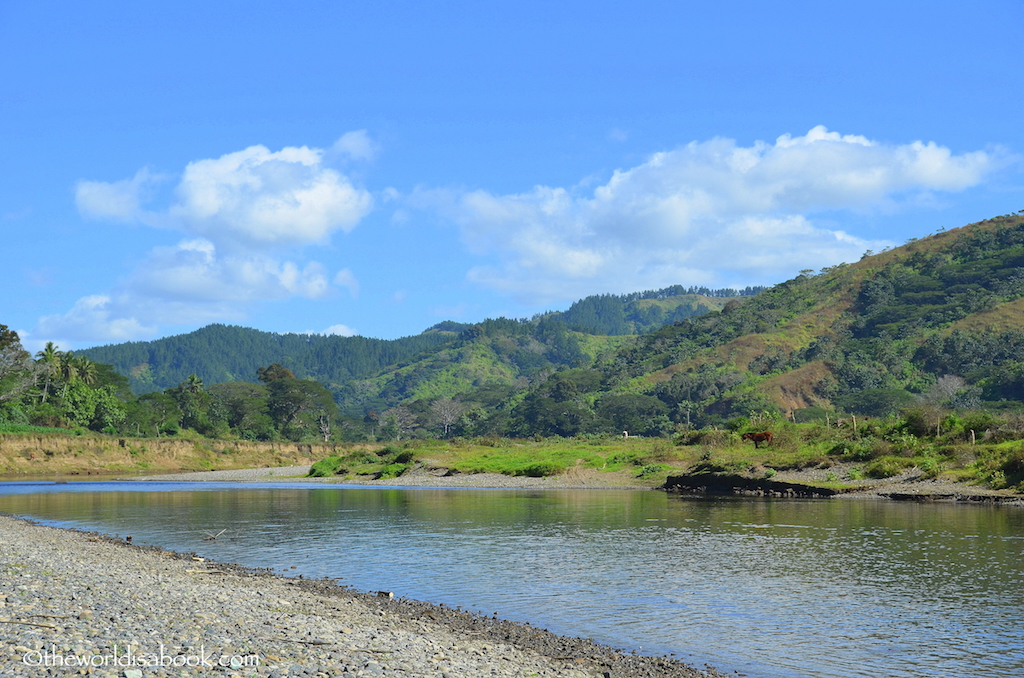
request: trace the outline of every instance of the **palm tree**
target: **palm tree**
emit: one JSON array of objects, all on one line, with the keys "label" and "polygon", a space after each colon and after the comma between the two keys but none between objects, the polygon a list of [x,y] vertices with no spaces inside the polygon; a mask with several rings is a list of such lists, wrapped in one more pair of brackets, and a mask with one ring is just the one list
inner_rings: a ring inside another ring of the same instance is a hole
[{"label": "palm tree", "polygon": [[45,402],[48,394],[52,379],[60,370],[60,365],[63,354],[52,341],[46,344],[44,348],[36,353],[36,361],[45,379],[41,397],[41,402]]},{"label": "palm tree", "polygon": [[67,351],[60,356],[60,360],[58,368],[58,373],[63,381],[62,397],[66,397],[69,385],[78,375],[75,357],[72,351]]},{"label": "palm tree", "polygon": [[95,363],[86,357],[82,356],[75,356],[74,360],[78,378],[85,384],[90,385],[94,383],[98,377],[98,370]]},{"label": "palm tree", "polygon": [[184,390],[192,394],[200,393],[203,389],[203,379],[194,373],[188,377],[187,381],[182,384]]},{"label": "palm tree", "polygon": [[70,384],[77,379],[88,385],[93,384],[98,377],[98,371],[95,363],[86,357],[74,355],[70,350],[61,355],[59,367],[59,373],[64,382],[62,396],[66,397]]}]

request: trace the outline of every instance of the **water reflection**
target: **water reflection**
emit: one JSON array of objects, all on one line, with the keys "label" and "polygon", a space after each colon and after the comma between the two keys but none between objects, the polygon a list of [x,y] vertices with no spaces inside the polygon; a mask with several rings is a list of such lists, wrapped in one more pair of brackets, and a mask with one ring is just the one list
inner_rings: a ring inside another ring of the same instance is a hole
[{"label": "water reflection", "polygon": [[[877,676],[1018,675],[1024,672],[1024,513],[1016,509],[851,501],[765,501],[685,499],[655,492],[454,490],[218,485],[145,482],[0,487],[2,511],[134,537],[136,541],[314,577],[333,576],[360,589],[389,589],[400,595],[469,608],[645,652],[675,653],[687,660],[760,676]],[[226,530],[218,541],[203,541],[204,534]]]}]

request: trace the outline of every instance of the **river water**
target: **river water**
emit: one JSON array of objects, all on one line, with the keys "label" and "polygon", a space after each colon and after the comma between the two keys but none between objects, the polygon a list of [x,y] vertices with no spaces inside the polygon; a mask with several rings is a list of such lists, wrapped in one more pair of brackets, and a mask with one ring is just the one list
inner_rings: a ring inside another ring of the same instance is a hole
[{"label": "river water", "polygon": [[[377,488],[290,484],[161,483],[150,482],[0,483],[0,510],[51,524],[95,530],[177,550],[308,577],[330,577],[361,590],[389,590],[400,596],[457,606],[644,653],[670,654],[691,663],[768,678],[882,676],[1024,676],[1024,511],[1017,508],[852,500],[689,499],[657,492],[603,490],[559,491]],[[224,531],[215,542],[203,538]]]}]

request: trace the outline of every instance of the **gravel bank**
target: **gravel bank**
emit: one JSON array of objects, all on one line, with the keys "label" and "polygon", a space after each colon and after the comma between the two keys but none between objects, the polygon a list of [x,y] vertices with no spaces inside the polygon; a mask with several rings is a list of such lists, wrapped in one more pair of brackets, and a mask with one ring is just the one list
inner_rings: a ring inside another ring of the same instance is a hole
[{"label": "gravel bank", "polygon": [[[166,481],[308,482],[397,487],[458,487],[512,489],[636,489],[649,490],[654,488],[630,484],[621,477],[608,474],[579,474],[575,477],[567,475],[537,478],[490,473],[445,475],[446,469],[418,469],[395,478],[377,480],[365,479],[307,478],[310,465],[275,468],[263,468],[193,472],[135,477],[129,480]],[[613,484],[617,480],[622,484]]]},{"label": "gravel bank", "polygon": [[[552,676],[569,678],[647,676],[681,677],[722,676],[713,670],[700,671],[671,659],[624,654],[586,640],[558,636],[533,627],[414,601],[356,592],[325,580],[286,579],[265,571],[215,563],[195,556],[128,544],[110,537],[42,526],[0,515],[0,675],[34,676],[88,673],[99,676],[177,676],[204,673],[227,676],[313,676],[430,677],[434,678]],[[92,663],[91,670],[79,670],[76,657]]]},{"label": "gravel bank", "polygon": [[[314,482],[377,486],[428,487],[459,487],[513,489],[613,489],[648,490],[657,488],[629,484],[628,477],[599,473],[554,476],[541,478],[519,477],[485,473],[445,475],[445,469],[420,469],[397,478],[383,480],[319,478],[307,478],[310,466],[299,466],[182,473],[137,477],[131,480],[269,482]],[[968,503],[993,502],[1009,506],[1024,506],[1024,497],[1009,492],[924,478],[918,469],[911,469],[891,478],[853,480],[850,475],[853,464],[840,464],[827,469],[810,469],[778,472],[772,479],[776,481],[811,485],[828,481],[833,476],[859,488],[835,497],[845,499],[884,499],[962,502]]]}]

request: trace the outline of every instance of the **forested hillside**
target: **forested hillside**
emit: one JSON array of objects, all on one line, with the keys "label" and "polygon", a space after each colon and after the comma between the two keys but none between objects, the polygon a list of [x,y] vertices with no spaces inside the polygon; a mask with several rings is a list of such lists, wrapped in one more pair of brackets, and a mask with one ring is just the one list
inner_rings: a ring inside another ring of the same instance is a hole
[{"label": "forested hillside", "polygon": [[748,287],[743,290],[725,289],[714,290],[695,287],[685,288],[678,285],[660,290],[623,295],[607,295],[591,296],[576,302],[565,313],[557,314],[569,329],[589,334],[610,335],[644,334],[667,324],[702,315],[714,310],[720,310],[729,299],[755,295],[766,289],[762,287]]},{"label": "forested hillside", "polygon": [[174,387],[194,373],[208,384],[236,381],[256,382],[258,367],[276,363],[282,364],[300,378],[310,378],[329,385],[336,385],[372,374],[450,341],[450,336],[436,333],[427,333],[395,340],[300,334],[276,334],[242,327],[214,324],[191,333],[148,342],[132,342],[88,349],[78,353],[96,362],[113,365],[118,372],[129,378],[133,393],[144,393]]},{"label": "forested hillside", "polygon": [[647,434],[665,433],[677,425],[704,427],[759,413],[780,413],[797,421],[837,412],[882,416],[916,403],[955,408],[1022,409],[1024,388],[1024,217],[1010,215],[910,242],[896,249],[786,281],[744,302],[732,300],[719,311],[667,325],[587,369],[554,375],[500,415],[508,432],[570,435],[599,430],[633,430]]},{"label": "forested hillside", "polygon": [[[392,340],[307,334],[276,334],[242,327],[214,324],[190,333],[148,342],[132,342],[86,349],[78,353],[94,362],[112,365],[118,373],[128,377],[131,390],[138,394],[172,388],[194,374],[208,384],[236,381],[256,382],[257,368],[278,362],[300,378],[314,379],[334,390],[352,393],[366,388],[352,383],[407,365],[450,344],[462,345],[468,339],[485,335],[489,344],[499,333],[521,338],[529,335],[543,343],[551,341],[552,320],[560,320],[566,328],[591,335],[629,335],[650,331],[664,324],[721,308],[728,299],[756,293],[762,288],[732,289],[683,288],[676,287],[624,295],[604,295],[589,297],[573,304],[568,311],[544,313],[530,320],[487,320],[478,324],[443,322],[418,335]],[[502,381],[552,365],[566,365],[584,359],[583,354],[570,356],[563,347],[547,350],[494,346],[511,368],[500,373]],[[407,381],[390,386],[391,395],[374,399],[379,405],[411,391]],[[546,318],[549,325],[538,326]]]}]

